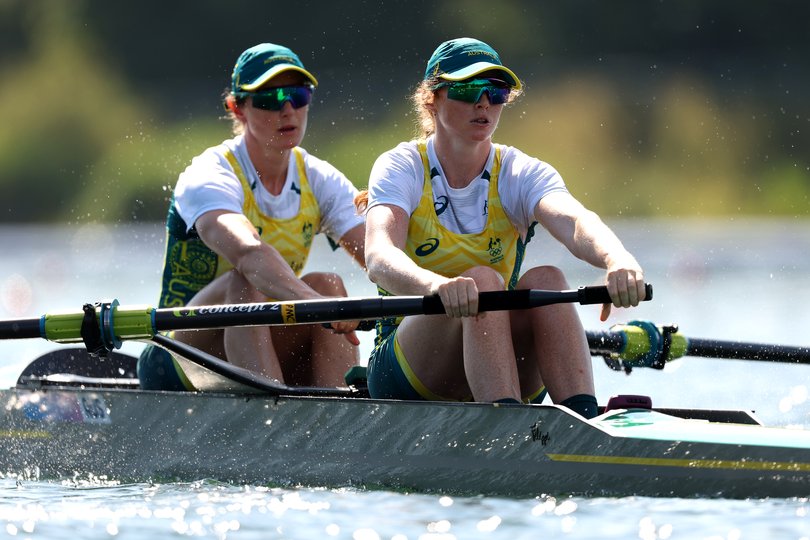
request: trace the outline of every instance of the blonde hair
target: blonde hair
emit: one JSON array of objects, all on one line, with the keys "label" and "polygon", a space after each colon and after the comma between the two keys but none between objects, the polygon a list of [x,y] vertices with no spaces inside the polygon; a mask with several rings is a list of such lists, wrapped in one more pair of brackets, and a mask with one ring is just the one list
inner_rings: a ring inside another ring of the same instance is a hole
[{"label": "blonde hair", "polygon": [[435,132],[435,121],[432,111],[427,107],[435,102],[435,90],[432,89],[437,83],[437,79],[433,78],[423,81],[417,86],[411,95],[410,98],[416,118],[416,139],[426,139]]},{"label": "blonde hair", "polygon": [[230,89],[226,89],[223,93],[223,103],[227,113],[222,118],[231,122],[231,128],[234,136],[244,133],[244,127],[243,122],[239,119],[235,113],[235,108],[244,104],[246,98],[242,97],[237,97]]}]

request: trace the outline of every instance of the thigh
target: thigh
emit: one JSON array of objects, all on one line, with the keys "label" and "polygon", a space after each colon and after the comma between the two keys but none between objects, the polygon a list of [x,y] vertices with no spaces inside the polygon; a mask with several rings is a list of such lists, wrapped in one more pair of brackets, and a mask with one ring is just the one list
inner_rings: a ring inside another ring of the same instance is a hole
[{"label": "thigh", "polygon": [[311,358],[313,325],[292,325],[288,326],[271,326],[270,331],[273,347],[287,384],[309,386],[312,378],[312,365]]},{"label": "thigh", "polygon": [[[207,329],[205,330],[195,330],[175,331],[173,337],[178,340],[219,358],[226,359],[224,344],[224,329]],[[223,304],[229,302],[228,293],[234,289],[234,280],[242,278],[234,271],[230,271],[218,277],[203,288],[188,302],[187,307],[203,306]]]},{"label": "thigh", "polygon": [[426,400],[436,400],[429,391],[423,388],[409,376],[408,366],[401,363],[401,351],[397,345],[396,336],[397,329],[377,341],[369,359],[367,371],[367,379],[368,389],[371,397],[377,399]]},{"label": "thigh", "polygon": [[[342,345],[345,340],[344,336],[335,334],[329,329],[320,324],[276,326],[270,327],[273,345],[287,384],[309,386],[313,385],[315,370],[323,371],[323,367],[313,363],[313,356],[320,352],[327,364],[338,362],[342,365],[336,371],[345,372],[354,362],[345,362],[341,360]],[[342,280],[339,275],[329,272],[314,272],[303,275],[300,279],[317,292],[327,297],[345,297],[347,293]]]},{"label": "thigh", "polygon": [[[525,310],[514,310],[510,312],[510,320],[515,351],[518,358],[535,358],[539,340],[554,340],[555,326],[563,323],[561,315],[566,315],[571,311],[575,312],[574,304],[558,304]],[[523,275],[518,282],[516,288],[521,290],[532,289],[565,290],[569,287],[561,271],[553,266],[533,267]]]},{"label": "thigh", "polygon": [[[542,384],[552,386],[560,368],[572,368],[582,363],[590,367],[590,358],[584,333],[575,305],[570,303],[565,303],[524,310],[512,311],[511,316],[512,332],[521,380],[521,389],[524,394],[533,392]],[[530,269],[522,276],[517,285],[517,289],[535,289],[566,290],[570,288],[563,274],[558,268],[551,266],[541,266]]]},{"label": "thigh", "polygon": [[444,398],[463,400],[470,399],[470,389],[465,376],[461,320],[448,317],[444,315],[419,315],[405,318],[398,328],[396,338],[402,354],[401,362],[405,362],[412,373],[430,392]]}]

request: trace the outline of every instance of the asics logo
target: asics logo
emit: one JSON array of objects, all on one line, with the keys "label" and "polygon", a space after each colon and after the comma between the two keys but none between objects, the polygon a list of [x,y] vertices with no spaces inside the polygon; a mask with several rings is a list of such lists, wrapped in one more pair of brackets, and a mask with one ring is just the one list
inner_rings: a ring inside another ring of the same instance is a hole
[{"label": "asics logo", "polygon": [[429,238],[426,242],[422,244],[415,249],[415,254],[420,257],[428,255],[435,251],[439,245],[439,238]]},{"label": "asics logo", "polygon": [[439,196],[434,202],[434,208],[437,216],[441,215],[446,209],[448,205],[448,198],[445,196]]}]

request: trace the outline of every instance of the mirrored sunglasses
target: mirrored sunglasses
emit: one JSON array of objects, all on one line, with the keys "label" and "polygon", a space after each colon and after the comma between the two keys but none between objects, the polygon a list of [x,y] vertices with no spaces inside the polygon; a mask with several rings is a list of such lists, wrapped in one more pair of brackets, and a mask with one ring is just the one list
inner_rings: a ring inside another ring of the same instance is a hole
[{"label": "mirrored sunglasses", "polygon": [[243,93],[241,97],[251,97],[252,107],[263,110],[280,111],[288,100],[294,109],[298,109],[311,103],[314,88],[310,85],[300,85],[298,86],[288,86],[272,88],[263,91],[252,93]]},{"label": "mirrored sunglasses", "polygon": [[506,103],[511,92],[511,88],[506,82],[495,79],[474,79],[474,80],[459,82],[443,82],[438,84],[433,87],[434,91],[442,87],[447,87],[447,98],[455,100],[470,103],[477,103],[481,98],[484,92],[488,93],[488,98],[491,104],[497,105]]}]

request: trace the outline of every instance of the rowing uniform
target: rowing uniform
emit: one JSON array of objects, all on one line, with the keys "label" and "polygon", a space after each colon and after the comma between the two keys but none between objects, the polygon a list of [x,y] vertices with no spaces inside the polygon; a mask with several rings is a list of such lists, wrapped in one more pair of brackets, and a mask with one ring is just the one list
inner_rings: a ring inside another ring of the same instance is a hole
[{"label": "rowing uniform", "polygon": [[[475,266],[490,266],[499,273],[510,290],[516,286],[526,245],[532,236],[535,225],[534,209],[541,198],[551,193],[568,192],[561,177],[553,167],[512,147],[493,144],[484,171],[465,188],[456,189],[449,186],[435,152],[432,137],[425,142],[414,141],[403,143],[378,158],[372,170],[369,183],[369,208],[383,203],[403,208],[410,216],[405,253],[420,266],[445,276],[456,276]],[[428,390],[411,369],[396,339],[396,330],[402,318],[391,318],[378,321],[376,342],[368,365],[368,384],[372,397],[381,398],[449,400]],[[525,400],[539,402],[545,395],[544,389],[540,389]]]},{"label": "rowing uniform", "polygon": [[[167,237],[159,308],[185,306],[194,295],[216,278],[232,268],[231,263],[206,246],[193,227],[197,219],[208,211],[221,210],[244,214],[255,227],[263,241],[274,246],[296,274],[300,275],[307,261],[314,235],[320,232],[326,234],[335,249],[338,240],[351,229],[363,223],[362,216],[357,215],[353,200],[358,191],[343,174],[330,164],[307,153],[304,149],[297,147],[291,152],[284,185],[279,195],[273,195],[264,188],[248,154],[244,137],[240,135],[206,151],[196,158],[179,177],[169,209],[167,220]],[[149,384],[150,375],[144,367],[142,384]],[[139,378],[144,360],[139,363]]]}]

